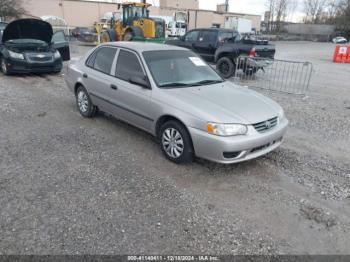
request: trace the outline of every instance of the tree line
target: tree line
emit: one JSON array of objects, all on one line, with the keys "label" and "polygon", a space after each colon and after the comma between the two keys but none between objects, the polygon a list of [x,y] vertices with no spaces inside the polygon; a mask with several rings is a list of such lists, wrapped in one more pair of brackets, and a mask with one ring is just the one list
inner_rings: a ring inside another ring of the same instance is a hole
[{"label": "tree line", "polygon": [[22,0],[0,0],[0,21],[5,21],[9,19],[18,18],[22,16],[25,12],[23,8],[22,7]]},{"label": "tree line", "polygon": [[267,15],[267,27],[268,31],[279,32],[281,31],[281,27],[284,22],[293,20],[293,15],[297,9],[298,5],[302,5],[302,9],[305,15],[303,19],[303,23],[320,24],[332,24],[336,25],[337,29],[346,35],[350,37],[350,0],[302,0],[301,4],[298,0],[267,0],[266,5],[268,10]]}]

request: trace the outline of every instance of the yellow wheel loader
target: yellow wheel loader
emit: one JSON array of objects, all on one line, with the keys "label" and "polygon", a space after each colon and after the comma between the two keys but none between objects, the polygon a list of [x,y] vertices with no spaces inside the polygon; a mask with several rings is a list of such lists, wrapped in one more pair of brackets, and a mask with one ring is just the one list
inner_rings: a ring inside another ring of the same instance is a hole
[{"label": "yellow wheel loader", "polygon": [[149,16],[149,9],[148,9],[151,5],[146,3],[145,0],[142,3],[128,2],[122,4],[118,4],[118,9],[122,8],[123,14],[122,18],[111,22],[111,28],[101,33],[100,39],[102,43],[106,42],[117,41],[148,41],[161,42],[165,40],[165,34],[166,30],[165,26],[165,22],[163,19],[151,18]]}]

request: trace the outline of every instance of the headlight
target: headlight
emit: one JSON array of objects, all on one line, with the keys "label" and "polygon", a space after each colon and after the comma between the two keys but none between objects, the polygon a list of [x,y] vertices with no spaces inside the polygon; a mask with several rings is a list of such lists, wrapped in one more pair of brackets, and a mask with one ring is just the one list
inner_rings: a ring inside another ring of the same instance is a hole
[{"label": "headlight", "polygon": [[278,117],[279,121],[281,121],[285,118],[285,114],[283,109],[279,112]]},{"label": "headlight", "polygon": [[211,134],[219,136],[229,136],[244,135],[247,133],[248,129],[246,125],[238,124],[224,124],[212,123],[208,123],[207,126],[207,130],[209,134]]},{"label": "headlight", "polygon": [[61,58],[61,57],[60,53],[57,49],[54,55],[54,58],[57,59]]},{"label": "headlight", "polygon": [[23,54],[14,52],[9,50],[8,52],[9,52],[10,57],[17,59],[24,60],[24,56]]}]

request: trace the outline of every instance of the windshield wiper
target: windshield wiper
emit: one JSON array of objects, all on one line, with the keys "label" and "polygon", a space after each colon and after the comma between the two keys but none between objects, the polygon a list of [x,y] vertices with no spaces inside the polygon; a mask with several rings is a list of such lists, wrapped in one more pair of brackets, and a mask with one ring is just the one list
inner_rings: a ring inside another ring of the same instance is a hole
[{"label": "windshield wiper", "polygon": [[175,83],[168,83],[159,85],[159,87],[189,87],[198,85],[200,84],[194,83],[196,84],[192,84],[177,82],[173,82]]},{"label": "windshield wiper", "polygon": [[161,87],[188,87],[199,86],[211,84],[221,83],[224,81],[220,80],[203,80],[198,82],[192,83],[184,83],[178,82],[163,84],[159,86]]},{"label": "windshield wiper", "polygon": [[201,85],[214,84],[221,83],[224,81],[220,80],[204,80],[194,83],[194,85]]}]

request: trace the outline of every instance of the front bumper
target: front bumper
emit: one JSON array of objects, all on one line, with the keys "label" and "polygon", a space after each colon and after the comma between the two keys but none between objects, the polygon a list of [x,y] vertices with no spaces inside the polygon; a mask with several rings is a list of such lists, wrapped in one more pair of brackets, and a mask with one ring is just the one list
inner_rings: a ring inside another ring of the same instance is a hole
[{"label": "front bumper", "polygon": [[42,73],[59,72],[62,70],[63,64],[61,59],[54,60],[49,62],[33,62],[26,60],[20,60],[9,58],[7,58],[6,61],[8,67],[8,71],[11,73]]},{"label": "front bumper", "polygon": [[[274,150],[281,145],[288,126],[288,119],[284,119],[279,122],[277,126],[270,130],[264,133],[260,133],[255,130],[253,126],[248,126],[248,134],[243,136],[226,137],[222,137],[209,134],[207,132],[193,128],[188,128],[191,135],[195,153],[197,157],[209,160],[218,163],[229,164],[241,162],[256,158],[266,154]],[[231,158],[227,158],[227,155],[231,155]]]}]

